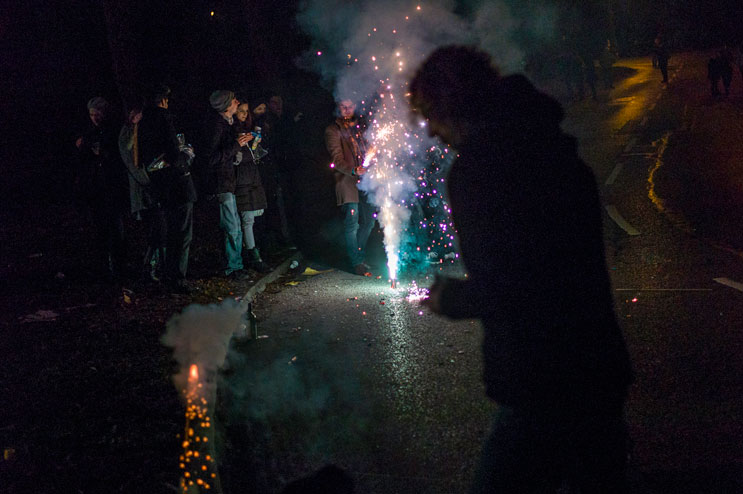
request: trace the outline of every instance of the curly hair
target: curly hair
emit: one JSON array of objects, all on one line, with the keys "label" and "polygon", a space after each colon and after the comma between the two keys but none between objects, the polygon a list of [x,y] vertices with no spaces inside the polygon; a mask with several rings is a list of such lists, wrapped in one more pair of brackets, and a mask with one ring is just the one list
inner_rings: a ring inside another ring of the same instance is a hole
[{"label": "curly hair", "polygon": [[490,100],[494,85],[500,77],[499,73],[488,54],[472,46],[449,45],[435,50],[424,62],[415,74],[410,84],[410,102],[412,109],[427,118],[431,117],[440,119],[463,118],[480,118],[486,109],[481,106]]}]

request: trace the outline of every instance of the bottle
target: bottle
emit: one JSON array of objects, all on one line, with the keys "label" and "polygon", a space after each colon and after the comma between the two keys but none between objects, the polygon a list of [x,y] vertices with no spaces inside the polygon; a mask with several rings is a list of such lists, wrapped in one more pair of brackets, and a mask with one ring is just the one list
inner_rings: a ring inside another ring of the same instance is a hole
[{"label": "bottle", "polygon": [[256,125],[254,134],[254,138],[252,142],[252,150],[256,150],[257,147],[261,139],[261,127],[257,126]]}]

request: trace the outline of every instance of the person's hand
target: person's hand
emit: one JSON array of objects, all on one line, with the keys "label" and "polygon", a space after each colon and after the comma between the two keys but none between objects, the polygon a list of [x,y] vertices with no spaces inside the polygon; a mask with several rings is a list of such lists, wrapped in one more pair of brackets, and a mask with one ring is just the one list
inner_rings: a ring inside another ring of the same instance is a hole
[{"label": "person's hand", "polygon": [[299,121],[303,116],[303,114],[302,112],[298,112],[294,117],[293,119],[295,123]]},{"label": "person's hand", "polygon": [[182,153],[186,154],[191,161],[195,158],[195,153],[192,146],[188,145],[184,145],[179,148],[179,149]]},{"label": "person's hand", "polygon": [[428,309],[432,312],[438,314],[442,314],[441,303],[441,299],[443,290],[445,283],[442,279],[437,277],[433,285],[429,289],[429,293],[428,297],[421,300],[420,304]]},{"label": "person's hand", "polygon": [[253,134],[247,133],[245,134],[239,135],[237,138],[237,142],[238,142],[240,146],[244,146],[248,144],[253,138]]},{"label": "person's hand", "polygon": [[83,143],[83,137],[79,137],[76,141],[75,144],[78,149],[80,149]]},{"label": "person's hand", "polygon": [[357,166],[354,170],[355,175],[360,176],[364,175],[365,174],[367,170],[365,167],[361,166]]}]

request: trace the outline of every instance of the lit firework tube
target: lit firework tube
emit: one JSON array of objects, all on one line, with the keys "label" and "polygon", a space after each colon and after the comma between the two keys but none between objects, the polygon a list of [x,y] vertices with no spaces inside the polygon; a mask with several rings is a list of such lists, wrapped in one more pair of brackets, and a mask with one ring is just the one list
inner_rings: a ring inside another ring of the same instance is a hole
[{"label": "lit firework tube", "polygon": [[[422,266],[444,263],[444,259],[455,260],[453,229],[447,202],[443,195],[446,168],[453,158],[446,146],[432,145],[433,141],[426,136],[425,125],[411,125],[407,100],[409,76],[403,72],[405,68],[417,64],[426,54],[416,42],[410,43],[411,36],[405,34],[408,27],[423,10],[417,5],[413,11],[407,9],[400,19],[376,18],[371,22],[383,22],[384,26],[364,25],[369,41],[361,57],[345,52],[349,70],[346,85],[358,86],[355,76],[368,85],[369,72],[377,77],[374,83],[376,90],[369,98],[360,102],[360,114],[366,117],[368,125],[365,135],[370,145],[362,165],[369,170],[361,179],[360,188],[369,193],[369,199],[379,210],[377,218],[383,230],[389,280],[396,286],[401,273],[408,265],[420,270]],[[414,30],[420,27],[410,26]]]},{"label": "lit firework tube", "polygon": [[181,472],[180,491],[185,494],[194,494],[208,492],[221,493],[221,485],[217,470],[214,453],[213,428],[209,414],[209,401],[206,396],[206,391],[199,377],[199,366],[193,363],[189,369],[187,389],[183,390],[186,400],[185,427],[182,445],[183,451],[179,458],[179,465]]}]

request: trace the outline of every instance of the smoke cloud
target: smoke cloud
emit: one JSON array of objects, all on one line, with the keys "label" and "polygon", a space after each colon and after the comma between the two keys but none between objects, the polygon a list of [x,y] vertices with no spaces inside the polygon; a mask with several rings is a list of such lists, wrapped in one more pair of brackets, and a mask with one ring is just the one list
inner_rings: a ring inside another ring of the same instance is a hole
[{"label": "smoke cloud", "polygon": [[505,73],[521,70],[525,61],[525,44],[552,39],[555,31],[556,8],[548,3],[521,2],[517,9],[504,0],[459,2],[443,0],[424,2],[402,2],[394,0],[308,0],[301,5],[297,20],[300,26],[313,39],[312,48],[301,59],[299,64],[320,74],[327,87],[333,90],[337,98],[356,96],[358,101],[375,93],[380,74],[397,74],[401,72],[397,60],[389,54],[401,48],[405,49],[407,62],[401,74],[408,79],[419,63],[437,47],[452,44],[472,44],[490,53],[497,66]]},{"label": "smoke cloud", "polygon": [[[411,125],[405,93],[414,71],[430,53],[440,46],[451,44],[475,45],[488,52],[502,73],[522,71],[527,52],[518,40],[549,39],[553,31],[554,9],[536,4],[513,8],[505,1],[458,2],[443,0],[427,2],[404,2],[389,0],[308,0],[301,5],[297,23],[313,38],[312,48],[300,61],[301,65],[320,74],[324,83],[334,94],[337,100],[349,99],[357,103],[357,112],[366,119],[366,138],[378,151],[359,187],[369,193],[370,201],[381,209],[378,218],[384,230],[390,278],[396,278],[402,236],[410,221],[412,204],[420,210],[421,195],[416,192],[426,180],[427,154],[437,143],[426,136],[426,128]],[[448,207],[445,200],[441,206],[448,216]]]},{"label": "smoke cloud", "polygon": [[197,363],[202,382],[215,386],[216,382],[215,377],[219,368],[224,364],[231,338],[234,333],[245,326],[245,307],[236,301],[229,299],[220,304],[201,305],[195,304],[189,305],[179,314],[174,315],[167,323],[166,332],[161,340],[164,345],[173,348],[173,356],[179,364],[179,372],[173,376],[174,383],[179,391],[187,387],[189,367]]}]

